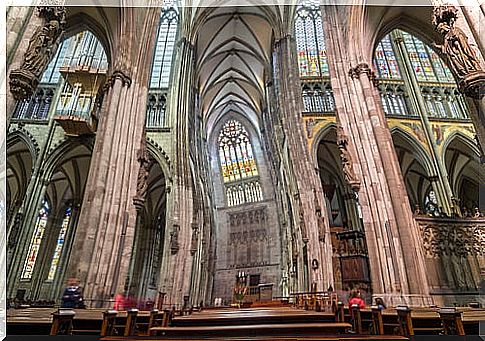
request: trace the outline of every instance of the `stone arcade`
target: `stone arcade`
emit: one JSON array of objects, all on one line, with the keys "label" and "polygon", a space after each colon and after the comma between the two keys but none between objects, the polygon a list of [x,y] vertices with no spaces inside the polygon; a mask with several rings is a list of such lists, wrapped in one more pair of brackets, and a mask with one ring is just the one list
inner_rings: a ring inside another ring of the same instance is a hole
[{"label": "stone arcade", "polygon": [[485,135],[485,65],[484,6],[391,7],[322,5],[312,0],[302,0],[290,5],[219,7],[188,7],[176,1],[153,7],[8,7],[7,14],[7,191],[6,195],[8,283],[7,298],[33,302],[58,301],[69,278],[79,279],[88,308],[112,308],[117,295],[131,296],[140,302],[160,302],[181,307],[185,296],[192,305],[233,302],[236,276],[245,273],[250,286],[267,285],[273,297],[287,297],[296,292],[333,290],[340,294],[357,287],[369,298],[382,297],[388,305],[466,304],[478,300],[485,269],[484,165]]}]

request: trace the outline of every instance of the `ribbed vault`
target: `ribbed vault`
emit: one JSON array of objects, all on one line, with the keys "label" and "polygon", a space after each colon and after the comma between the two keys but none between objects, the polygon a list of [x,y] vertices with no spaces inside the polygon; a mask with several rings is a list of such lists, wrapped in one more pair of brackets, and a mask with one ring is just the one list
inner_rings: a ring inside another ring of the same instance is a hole
[{"label": "ribbed vault", "polygon": [[235,7],[223,7],[211,11],[208,15],[200,29],[196,43],[197,58],[196,63],[200,101],[200,107],[209,135],[217,121],[228,112],[237,112],[249,119],[258,128],[264,97],[264,79],[270,65],[273,30],[266,12],[263,8]]}]

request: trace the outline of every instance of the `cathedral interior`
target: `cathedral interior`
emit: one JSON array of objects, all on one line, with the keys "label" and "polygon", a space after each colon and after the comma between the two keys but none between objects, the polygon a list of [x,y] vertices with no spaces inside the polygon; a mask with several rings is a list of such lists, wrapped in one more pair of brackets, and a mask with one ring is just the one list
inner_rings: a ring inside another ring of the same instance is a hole
[{"label": "cathedral interior", "polygon": [[6,165],[6,193],[1,193],[0,208],[6,215],[7,299],[33,303],[59,302],[67,282],[74,277],[79,281],[87,308],[111,308],[118,294],[143,302],[164,300],[169,306],[231,304],[234,299],[234,286],[241,277],[248,283],[249,295],[263,292],[275,298],[311,291],[345,293],[358,288],[367,302],[381,296],[389,306],[465,305],[479,300],[485,277],[485,71],[485,5],[469,6],[437,5],[421,6],[322,5],[316,0],[303,0],[284,5],[199,7],[183,5],[174,0],[157,7],[7,7],[7,134],[4,140]]}]

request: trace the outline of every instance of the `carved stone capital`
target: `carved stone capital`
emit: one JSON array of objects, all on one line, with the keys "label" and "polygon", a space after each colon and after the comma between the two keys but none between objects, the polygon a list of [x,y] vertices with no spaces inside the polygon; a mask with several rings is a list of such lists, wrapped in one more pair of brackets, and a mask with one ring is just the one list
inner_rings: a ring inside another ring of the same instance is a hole
[{"label": "carved stone capital", "polygon": [[461,79],[458,83],[459,90],[464,94],[469,97],[479,100],[485,96],[485,71],[477,71],[468,74]]},{"label": "carved stone capital", "polygon": [[53,20],[58,21],[61,26],[62,29],[64,29],[66,14],[66,8],[63,6],[37,6],[39,18],[40,17],[42,17],[49,21]]},{"label": "carved stone capital", "polygon": [[29,98],[34,92],[38,85],[39,81],[37,77],[30,71],[25,69],[20,68],[11,71],[9,78],[10,91],[16,100],[21,100]]},{"label": "carved stone capital", "polygon": [[441,5],[439,6],[435,6],[433,11],[432,18],[432,24],[437,28],[440,23],[445,23],[450,24],[451,22],[456,20],[458,15],[458,10],[455,6],[449,5]]},{"label": "carved stone capital", "polygon": [[107,92],[115,83],[117,79],[121,80],[123,86],[125,86],[130,87],[132,82],[131,78],[126,71],[119,69],[115,69],[107,79],[103,87],[103,92]]},{"label": "carved stone capital", "polygon": [[374,71],[371,69],[367,63],[361,63],[356,66],[357,67],[350,68],[349,72],[349,76],[356,79],[360,77],[361,74],[366,74],[369,79],[372,83],[373,85],[377,87],[379,83],[376,76]]}]

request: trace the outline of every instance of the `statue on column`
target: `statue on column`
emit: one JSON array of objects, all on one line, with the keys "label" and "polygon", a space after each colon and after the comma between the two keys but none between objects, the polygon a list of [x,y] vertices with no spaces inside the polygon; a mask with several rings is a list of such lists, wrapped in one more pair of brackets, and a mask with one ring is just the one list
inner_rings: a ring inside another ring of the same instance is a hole
[{"label": "statue on column", "polygon": [[25,53],[23,62],[20,68],[12,71],[9,76],[10,90],[16,100],[20,100],[25,99],[31,96],[35,90],[46,67],[57,48],[61,36],[64,30],[65,20],[65,11],[64,7],[39,7],[39,16],[43,17],[48,21],[42,26],[38,27],[29,41],[29,45]]},{"label": "statue on column", "polygon": [[350,153],[347,148],[348,142],[348,137],[344,133],[342,126],[338,124],[337,131],[337,145],[340,151],[340,156],[342,163],[344,177],[347,183],[351,186],[354,191],[358,191],[360,183],[353,169],[353,165],[352,160]]},{"label": "statue on column", "polygon": [[146,148],[145,134],[142,134],[142,141],[140,149],[138,151],[138,161],[140,165],[137,181],[137,191],[135,197],[133,198],[133,202],[137,209],[138,210],[142,208],[144,204],[148,189],[148,178],[151,167],[153,163],[153,160],[148,152]]},{"label": "statue on column", "polygon": [[479,97],[480,89],[483,85],[485,78],[485,74],[481,67],[476,54],[468,42],[468,38],[462,30],[455,26],[458,10],[455,6],[438,6],[434,8],[432,21],[435,28],[443,37],[444,41],[443,45],[433,44],[436,48],[440,49],[443,54],[445,54],[448,60],[449,67],[457,78],[460,90],[468,96],[473,97]]}]

